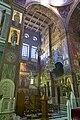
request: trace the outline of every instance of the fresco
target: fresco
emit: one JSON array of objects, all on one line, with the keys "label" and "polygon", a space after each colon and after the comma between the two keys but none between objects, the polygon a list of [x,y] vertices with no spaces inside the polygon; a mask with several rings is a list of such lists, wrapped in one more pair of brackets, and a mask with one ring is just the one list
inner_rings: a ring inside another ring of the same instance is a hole
[{"label": "fresco", "polygon": [[20,28],[20,27],[22,20],[22,13],[19,12],[15,10],[13,10],[12,23],[12,25],[16,27],[16,28]]},{"label": "fresco", "polygon": [[[70,37],[71,41],[70,48],[71,48],[71,52],[73,60],[73,64],[75,65],[74,69],[78,70],[79,68],[79,67],[78,54],[77,56],[78,51],[75,51],[78,49],[76,47],[79,43],[75,41],[74,36],[74,35],[73,33]],[[75,44],[76,43],[78,44]]]},{"label": "fresco", "polygon": [[3,79],[8,78],[14,81],[15,77],[15,73],[16,67],[15,65],[8,64],[4,64],[3,69],[2,75],[2,79],[5,78]]},{"label": "fresco", "polygon": [[26,0],[14,0],[14,2],[19,3],[17,4],[24,5],[26,1]]},{"label": "fresco", "polygon": [[9,44],[10,42],[12,46],[19,45],[19,40],[20,34],[20,30],[16,29],[12,27],[11,26],[10,31],[8,40]]},{"label": "fresco", "polygon": [[53,52],[54,60],[55,63],[59,62],[63,64],[62,49],[62,44],[58,43],[54,46]]},{"label": "fresco", "polygon": [[68,58],[68,51],[67,44],[66,40],[63,40],[62,43],[62,50],[63,58],[64,60]]}]

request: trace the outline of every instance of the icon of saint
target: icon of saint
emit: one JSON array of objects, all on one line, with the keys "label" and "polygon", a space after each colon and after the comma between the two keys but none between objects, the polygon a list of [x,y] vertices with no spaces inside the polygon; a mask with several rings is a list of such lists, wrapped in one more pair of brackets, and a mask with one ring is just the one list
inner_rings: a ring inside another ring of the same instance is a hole
[{"label": "icon of saint", "polygon": [[14,46],[16,45],[18,37],[17,32],[18,31],[14,30],[11,36],[11,45]]},{"label": "icon of saint", "polygon": [[17,27],[19,27],[20,23],[20,16],[19,12],[16,12],[15,16],[14,14],[14,25]]}]

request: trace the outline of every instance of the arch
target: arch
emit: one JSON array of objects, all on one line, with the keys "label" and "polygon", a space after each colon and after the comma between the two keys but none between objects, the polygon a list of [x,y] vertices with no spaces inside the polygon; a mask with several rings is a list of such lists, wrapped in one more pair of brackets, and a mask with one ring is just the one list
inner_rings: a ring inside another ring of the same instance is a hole
[{"label": "arch", "polygon": [[[50,5],[45,5],[40,3],[39,0],[37,1],[32,0],[32,2],[29,1],[28,3],[25,3],[25,8],[28,9],[28,7],[35,4],[38,5],[43,5],[41,6],[45,7],[50,10],[51,16],[52,19],[54,24],[57,28],[59,32],[59,33],[61,36],[63,32],[64,34],[64,39],[66,36],[66,32],[65,25],[62,18],[57,9],[53,7]],[[46,14],[46,16],[47,16],[47,15]],[[48,15],[48,17],[49,17],[49,16]]]},{"label": "arch", "polygon": [[62,76],[64,73],[63,64],[61,62],[57,62],[55,65],[55,69],[53,71],[56,77]]},{"label": "arch", "polygon": [[55,65],[57,63],[61,63],[63,66],[64,63],[62,59],[57,59],[59,60],[55,61]]},{"label": "arch", "polygon": [[70,11],[67,17],[66,24],[67,22],[67,28],[69,23],[69,22],[72,15],[74,11],[78,4],[79,4],[80,0],[76,0],[73,5],[73,6]]},{"label": "arch", "polygon": [[[50,6],[52,5],[45,5],[40,3],[40,2],[32,0],[32,2],[29,2],[25,4],[25,8],[27,8],[32,5],[34,4],[38,4],[43,6],[47,8],[53,12],[61,21],[62,23],[62,18],[57,10],[52,7]],[[53,19],[54,21],[54,18]]]}]

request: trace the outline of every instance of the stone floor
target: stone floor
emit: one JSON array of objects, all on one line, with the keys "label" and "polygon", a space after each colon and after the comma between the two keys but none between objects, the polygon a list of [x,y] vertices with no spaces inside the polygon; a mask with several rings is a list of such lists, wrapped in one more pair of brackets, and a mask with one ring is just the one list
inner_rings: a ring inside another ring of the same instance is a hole
[{"label": "stone floor", "polygon": [[[66,108],[62,106],[62,107],[59,108],[61,109],[55,109],[54,111],[52,110],[50,111],[49,109],[48,115],[48,119],[51,120],[67,120],[67,109]],[[30,114],[30,113],[25,114],[25,117],[20,119],[23,120],[41,120],[42,113],[39,111],[37,113],[33,114],[34,113]]]},{"label": "stone floor", "polygon": [[[48,114],[49,118],[48,116],[49,120],[67,120],[67,114],[63,111],[58,112],[60,113],[56,112],[51,114]],[[21,118],[21,120],[41,120],[41,118],[36,118],[36,116],[32,115],[31,114],[30,119],[28,115],[28,117]]]},{"label": "stone floor", "polygon": [[[48,120],[67,120],[67,117],[64,117],[60,118],[54,118]],[[42,120],[40,119],[31,119],[23,118],[20,120]]]}]

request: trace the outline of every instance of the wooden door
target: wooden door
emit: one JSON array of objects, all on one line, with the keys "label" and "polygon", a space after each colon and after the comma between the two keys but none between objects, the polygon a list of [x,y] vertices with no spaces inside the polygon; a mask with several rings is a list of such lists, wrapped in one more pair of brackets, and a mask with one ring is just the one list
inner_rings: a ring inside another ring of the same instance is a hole
[{"label": "wooden door", "polygon": [[24,108],[25,98],[25,94],[22,90],[21,92],[18,92],[17,97],[17,103],[16,107],[17,105],[16,111],[18,115],[22,117],[24,114]]}]

